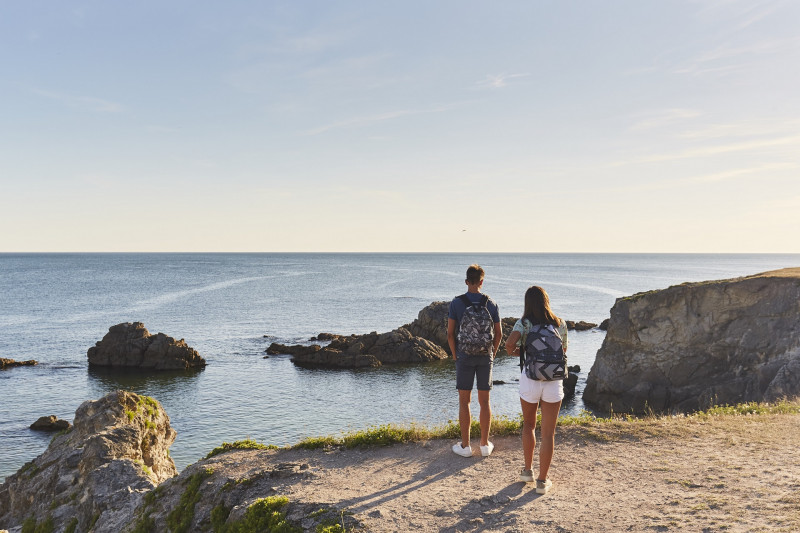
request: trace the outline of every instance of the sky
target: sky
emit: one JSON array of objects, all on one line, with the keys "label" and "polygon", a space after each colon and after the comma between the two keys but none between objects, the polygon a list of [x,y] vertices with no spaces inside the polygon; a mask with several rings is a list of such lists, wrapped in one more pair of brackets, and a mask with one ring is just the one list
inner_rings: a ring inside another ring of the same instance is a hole
[{"label": "sky", "polygon": [[0,1],[0,252],[800,252],[800,2],[759,0],[453,1],[352,2],[348,1],[23,1]]}]

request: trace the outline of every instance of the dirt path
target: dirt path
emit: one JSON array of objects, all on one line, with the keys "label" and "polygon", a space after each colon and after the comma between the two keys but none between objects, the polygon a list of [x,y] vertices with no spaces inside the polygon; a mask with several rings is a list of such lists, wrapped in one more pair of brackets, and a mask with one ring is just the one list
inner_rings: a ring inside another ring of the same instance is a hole
[{"label": "dirt path", "polygon": [[[294,501],[314,501],[348,509],[372,532],[439,531],[559,531],[800,531],[800,415],[766,415],[762,416],[730,416],[706,419],[674,419],[603,426],[558,428],[556,454],[551,471],[554,489],[544,497],[536,494],[533,485],[516,480],[521,466],[521,445],[519,437],[496,438],[493,456],[462,458],[450,452],[451,441],[435,441],[379,448],[324,451],[290,450],[270,453],[270,462],[308,462],[312,474],[305,479],[289,478],[274,485],[276,491]],[[258,455],[263,465],[264,452],[241,452],[227,453],[222,465],[230,476],[245,475]]]}]

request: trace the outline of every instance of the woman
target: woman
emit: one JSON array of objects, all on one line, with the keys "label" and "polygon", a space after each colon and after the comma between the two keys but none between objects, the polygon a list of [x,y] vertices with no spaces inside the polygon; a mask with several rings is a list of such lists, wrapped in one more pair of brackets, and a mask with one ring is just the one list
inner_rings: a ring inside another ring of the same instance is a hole
[{"label": "woman", "polygon": [[[533,455],[536,442],[534,433],[539,405],[541,405],[541,441],[539,460],[539,473],[536,479],[536,493],[545,495],[552,486],[552,482],[547,477],[554,450],[554,434],[561,402],[564,396],[562,380],[538,381],[529,378],[523,369],[520,376],[520,396],[523,418],[522,438],[524,461],[524,468],[519,476],[521,481],[530,482],[534,480],[532,469]],[[567,348],[567,329],[565,321],[555,315],[551,309],[548,295],[542,287],[532,286],[526,291],[523,317],[517,321],[506,342],[506,350],[511,355],[519,355],[526,336],[534,325],[551,326],[560,334],[565,355]]]}]

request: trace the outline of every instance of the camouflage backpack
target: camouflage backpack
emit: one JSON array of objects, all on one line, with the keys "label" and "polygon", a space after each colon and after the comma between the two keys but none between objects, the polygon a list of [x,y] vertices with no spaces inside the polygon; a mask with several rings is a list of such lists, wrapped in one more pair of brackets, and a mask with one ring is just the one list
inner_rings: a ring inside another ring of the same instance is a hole
[{"label": "camouflage backpack", "polygon": [[465,294],[458,297],[465,303],[466,309],[460,322],[457,337],[457,349],[467,355],[479,355],[492,356],[494,334],[494,324],[487,305],[489,297],[484,294],[478,303],[473,303]]},{"label": "camouflage backpack", "polygon": [[563,380],[568,375],[566,355],[563,348],[562,339],[557,329],[551,325],[532,325],[525,339],[520,357],[522,367],[529,378],[534,380],[545,381]]}]

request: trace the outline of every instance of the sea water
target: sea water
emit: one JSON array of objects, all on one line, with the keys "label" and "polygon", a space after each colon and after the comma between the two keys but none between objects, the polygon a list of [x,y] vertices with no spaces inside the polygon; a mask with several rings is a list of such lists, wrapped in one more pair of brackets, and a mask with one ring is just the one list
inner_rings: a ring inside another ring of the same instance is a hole
[{"label": "sea water", "polygon": [[[487,271],[483,290],[498,303],[502,317],[521,315],[525,289],[534,283],[548,290],[555,313],[568,320],[603,321],[616,298],[688,281],[722,279],[800,265],[800,255],[546,254],[0,254],[0,357],[39,361],[39,365],[0,371],[0,479],[43,452],[52,436],[27,429],[38,417],[51,414],[70,421],[81,403],[121,388],[154,397],[163,404],[178,435],[170,452],[180,470],[223,442],[251,438],[266,444],[288,445],[310,436],[333,435],[386,423],[439,425],[457,417],[457,398],[452,361],[354,370],[309,370],[295,367],[288,356],[263,357],[270,342],[300,343],[321,332],[346,334],[388,331],[414,320],[421,309],[434,301],[448,301],[463,291],[466,266],[477,261]],[[116,323],[142,321],[151,333],[161,332],[185,341],[207,359],[208,366],[201,371],[149,373],[89,370],[85,353]],[[569,362],[581,366],[576,397],[565,403],[561,413],[577,413],[584,408],[580,393],[605,333],[597,329],[569,334]],[[520,406],[515,381],[519,372],[516,358],[497,359],[493,379],[509,382],[492,388],[491,401],[494,414],[516,416]]]}]

